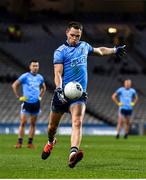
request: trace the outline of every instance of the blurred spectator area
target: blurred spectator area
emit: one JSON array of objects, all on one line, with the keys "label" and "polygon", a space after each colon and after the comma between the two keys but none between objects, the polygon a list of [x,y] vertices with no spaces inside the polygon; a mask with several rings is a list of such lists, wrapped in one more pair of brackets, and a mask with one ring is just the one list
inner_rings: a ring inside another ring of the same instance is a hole
[{"label": "blurred spectator area", "polygon": [[[115,55],[104,57],[91,56],[88,60],[88,66],[89,78],[88,91],[89,95],[86,114],[85,118],[87,123],[90,121],[93,123],[106,122],[112,124],[116,124],[117,120],[117,108],[111,99],[111,95],[116,89],[122,85],[122,80],[126,78],[131,78],[134,83],[134,86],[137,90],[140,97],[139,103],[135,108],[133,116],[134,121],[137,122],[146,118],[145,108],[146,106],[146,100],[145,75],[143,68],[145,64],[144,60],[139,55],[136,45],[137,38],[142,32],[136,29],[135,25],[127,24],[119,24],[114,25],[113,23],[101,24],[95,22],[85,23],[84,21],[84,31],[82,39],[87,41],[97,47],[102,46],[112,47],[115,45],[126,44],[128,53],[123,59],[118,59]],[[12,69],[3,68],[1,71],[2,76],[8,71],[11,77],[13,75],[18,76],[27,69],[28,63],[32,58],[36,58],[40,60],[40,72],[45,78],[48,85],[48,90],[54,88],[53,75],[53,53],[55,49],[65,41],[66,20],[59,21],[51,21],[47,23],[22,24],[18,24],[22,32],[22,36],[21,41],[16,41],[7,38],[0,42],[0,48],[2,52],[6,54],[7,60],[1,60],[6,57],[0,58],[1,66],[6,66]],[[8,82],[1,85],[5,89],[2,93],[6,92],[5,97],[10,96],[9,100],[9,104],[13,105],[17,109],[15,113],[11,112],[6,113],[8,109],[8,100],[4,98],[1,101],[2,106],[0,115],[4,114],[8,117],[0,117],[4,122],[13,120],[18,122],[18,113],[20,106],[19,102],[17,102],[10,88],[10,83]],[[52,91],[47,91],[46,96],[42,102],[42,112],[43,112],[39,121],[42,122],[47,122],[50,102],[51,101]],[[3,30],[4,36],[8,36],[5,33],[9,24],[0,23],[0,26]],[[107,31],[109,27],[113,27],[117,28],[117,33],[111,35]],[[69,115],[64,117],[64,122],[70,121]],[[16,114],[13,117],[12,114]]]},{"label": "blurred spectator area", "polygon": [[117,0],[118,1],[112,0],[106,0],[102,1],[98,0],[92,0],[92,3],[89,3],[89,0],[70,0],[68,4],[68,0],[18,0],[20,1],[14,0],[6,0],[4,1],[0,1],[0,7],[2,7],[10,11],[16,12],[19,13],[23,13],[27,10],[32,11],[52,11],[62,13],[71,13],[75,11],[78,12],[87,12],[85,13],[97,12],[139,12],[139,13],[144,11],[145,9],[145,1],[141,0],[137,1],[133,1],[131,4],[131,0],[123,0],[125,1]]},{"label": "blurred spectator area", "polygon": [[134,46],[136,51],[141,57],[141,58],[145,59],[146,62],[146,53],[145,49],[146,45],[146,23],[142,23],[140,24],[141,23],[137,24],[133,27],[133,29],[135,36]]}]

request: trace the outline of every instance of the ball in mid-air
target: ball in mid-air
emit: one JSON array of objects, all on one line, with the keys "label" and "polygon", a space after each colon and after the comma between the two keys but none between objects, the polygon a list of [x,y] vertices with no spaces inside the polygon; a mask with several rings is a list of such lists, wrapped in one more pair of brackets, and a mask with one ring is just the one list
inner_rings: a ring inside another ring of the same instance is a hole
[{"label": "ball in mid-air", "polygon": [[82,96],[83,92],[83,88],[82,88],[81,84],[75,81],[71,82],[69,82],[69,83],[65,85],[64,92],[65,96],[68,98],[73,100],[74,99],[78,99]]}]

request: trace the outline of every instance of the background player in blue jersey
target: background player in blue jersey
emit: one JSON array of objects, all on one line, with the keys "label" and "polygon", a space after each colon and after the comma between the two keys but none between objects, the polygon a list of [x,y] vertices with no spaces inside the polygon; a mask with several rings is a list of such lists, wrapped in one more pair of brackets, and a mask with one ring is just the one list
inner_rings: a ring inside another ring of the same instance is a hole
[{"label": "background player in blue jersey", "polygon": [[[52,101],[51,106],[51,110],[49,118],[48,133],[48,143],[44,147],[42,154],[42,159],[47,159],[51,152],[55,143],[55,134],[61,118],[64,112],[70,112],[71,116],[72,126],[71,141],[71,145],[69,159],[68,163],[69,167],[73,168],[76,164],[78,162],[83,158],[83,151],[79,150],[80,145],[82,137],[82,125],[86,107],[86,102],[87,96],[86,92],[87,84],[87,59],[88,55],[93,53],[100,56],[115,54],[122,56],[125,52],[125,46],[121,46],[116,48],[111,48],[103,47],[95,48],[86,42],[80,40],[82,33],[83,27],[80,23],[76,22],[70,22],[67,27],[66,32],[67,39],[65,43],[55,50],[54,55],[54,72],[55,76],[54,79],[56,87]],[[81,98],[73,101],[65,99],[63,91],[65,85],[71,81],[77,81],[82,85],[84,92]]]},{"label": "background player in blue jersey", "polygon": [[[17,98],[21,101],[23,102],[21,106],[20,122],[18,138],[18,141],[16,145],[16,148],[21,148],[22,146],[24,133],[28,114],[30,117],[30,125],[28,142],[27,147],[30,148],[34,148],[33,144],[32,143],[35,132],[35,126],[38,114],[39,114],[40,110],[40,101],[44,94],[46,90],[46,87],[43,76],[39,74],[38,75],[39,67],[39,62],[35,60],[32,60],[29,65],[30,72],[27,72],[21,75],[12,85],[13,90],[16,97]],[[23,94],[23,96],[20,95],[20,91],[19,89],[20,85],[22,86]]]},{"label": "background player in blue jersey", "polygon": [[131,88],[132,84],[132,81],[129,79],[128,79],[124,81],[124,87],[118,88],[114,94],[113,92],[112,98],[113,100],[119,107],[118,117],[117,132],[116,138],[119,138],[120,136],[120,131],[123,127],[124,125],[125,131],[124,138],[128,138],[128,135],[130,123],[130,118],[132,114],[133,108],[137,102],[138,98],[138,96],[135,89]]}]

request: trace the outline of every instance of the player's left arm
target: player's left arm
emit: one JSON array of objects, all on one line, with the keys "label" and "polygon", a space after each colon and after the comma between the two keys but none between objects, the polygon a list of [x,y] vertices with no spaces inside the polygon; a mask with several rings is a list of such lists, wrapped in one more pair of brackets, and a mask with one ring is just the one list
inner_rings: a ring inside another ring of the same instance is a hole
[{"label": "player's left arm", "polygon": [[131,103],[132,106],[135,106],[138,100],[138,95],[136,94],[133,98],[132,102]]},{"label": "player's left arm", "polygon": [[100,47],[96,48],[93,48],[93,53],[97,55],[101,56],[108,55],[116,53],[115,52],[114,48]]},{"label": "player's left arm", "polygon": [[40,88],[40,101],[44,95],[46,91],[46,85],[47,84],[43,83]]},{"label": "player's left arm", "polygon": [[119,56],[122,56],[126,54],[125,49],[126,45],[124,45],[122,46],[115,47],[113,48],[103,47],[93,48],[93,53],[100,56],[104,56],[108,55],[115,54]]}]

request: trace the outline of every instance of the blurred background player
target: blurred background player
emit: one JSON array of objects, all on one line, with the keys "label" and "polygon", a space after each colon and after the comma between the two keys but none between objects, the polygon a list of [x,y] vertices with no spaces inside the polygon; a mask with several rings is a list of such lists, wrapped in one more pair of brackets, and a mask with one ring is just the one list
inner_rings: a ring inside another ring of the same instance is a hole
[{"label": "blurred background player", "polygon": [[120,130],[124,127],[125,129],[124,139],[128,138],[128,135],[130,123],[130,118],[132,114],[133,108],[137,102],[138,98],[137,93],[135,89],[131,88],[132,84],[132,81],[129,79],[128,79],[124,81],[124,87],[120,87],[119,90],[118,88],[114,94],[113,92],[112,99],[119,107],[118,117],[117,132],[116,138],[118,139],[120,136]]},{"label": "blurred background player", "polygon": [[[18,138],[18,141],[16,145],[16,148],[21,148],[23,143],[23,138],[25,131],[25,127],[27,120],[27,115],[31,116],[30,117],[30,125],[28,142],[27,147],[30,148],[34,148],[33,144],[32,143],[35,132],[35,126],[38,114],[39,114],[40,110],[40,102],[46,90],[46,87],[43,76],[39,74],[38,75],[39,67],[39,62],[36,60],[32,60],[29,65],[30,72],[27,72],[21,75],[12,85],[13,91],[15,95],[18,100],[23,102],[21,106],[20,122]],[[19,90],[20,85],[22,85],[23,92],[23,96],[20,95]]]},{"label": "blurred background player", "polygon": [[[51,106],[51,110],[49,118],[48,133],[48,143],[44,147],[42,154],[42,159],[47,159],[51,152],[53,148],[55,141],[55,136],[58,125],[60,120],[62,116],[65,112],[70,112],[71,116],[72,125],[71,140],[71,145],[69,159],[68,164],[70,168],[73,168],[76,164],[78,162],[83,158],[83,151],[79,150],[80,145],[82,137],[82,125],[86,107],[86,102],[87,96],[86,92],[87,86],[87,58],[89,54],[94,53],[99,56],[109,55],[114,54],[121,55],[125,54],[125,46],[120,46],[116,48],[111,48],[103,47],[95,48],[86,42],[80,40],[82,34],[83,26],[78,22],[70,22],[67,27],[66,31],[67,41],[57,49],[54,53],[54,72],[55,76],[54,78],[56,87],[52,101]],[[80,83],[82,85],[84,93],[80,99],[72,101],[70,100],[67,101],[64,97],[63,89],[66,84],[71,81],[75,81]]]}]

